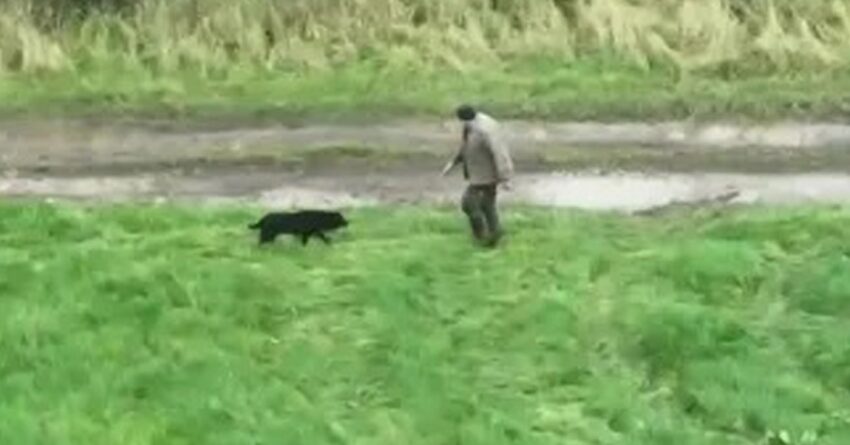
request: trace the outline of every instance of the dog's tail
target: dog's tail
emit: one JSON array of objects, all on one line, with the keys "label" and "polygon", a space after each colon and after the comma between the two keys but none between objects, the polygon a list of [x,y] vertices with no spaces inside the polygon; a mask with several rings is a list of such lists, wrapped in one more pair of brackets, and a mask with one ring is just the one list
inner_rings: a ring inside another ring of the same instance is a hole
[{"label": "dog's tail", "polygon": [[260,228],[261,226],[261,221],[258,221],[258,222],[251,224],[247,226],[250,229],[255,230]]}]

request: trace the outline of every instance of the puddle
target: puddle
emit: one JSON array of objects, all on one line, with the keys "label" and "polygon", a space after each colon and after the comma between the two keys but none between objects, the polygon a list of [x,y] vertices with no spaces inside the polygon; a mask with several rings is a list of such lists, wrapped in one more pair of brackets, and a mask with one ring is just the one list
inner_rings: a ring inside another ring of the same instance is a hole
[{"label": "puddle", "polygon": [[611,209],[628,210],[640,210],[668,204],[674,201],[699,199],[699,194],[707,194],[710,190],[704,190],[700,193],[700,183],[694,178],[675,176],[652,176],[629,174],[621,175],[553,175],[546,177],[531,178],[517,187],[517,195],[514,199],[539,205],[558,207],[572,207],[603,210]]}]

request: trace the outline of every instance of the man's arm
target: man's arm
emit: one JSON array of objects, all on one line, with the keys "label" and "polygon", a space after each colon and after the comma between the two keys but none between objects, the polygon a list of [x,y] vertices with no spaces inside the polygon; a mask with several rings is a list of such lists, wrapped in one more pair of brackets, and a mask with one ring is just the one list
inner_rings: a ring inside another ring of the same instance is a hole
[{"label": "man's arm", "polygon": [[514,167],[510,154],[506,145],[497,134],[497,136],[487,134],[487,144],[493,158],[496,171],[496,175],[500,183],[505,183],[509,182],[513,174]]},{"label": "man's arm", "polygon": [[442,172],[443,176],[447,175],[451,170],[463,161],[463,153],[470,131],[468,127],[464,125],[462,137],[462,144],[456,155],[453,158],[453,159],[446,164]]},{"label": "man's arm", "polygon": [[451,159],[445,166],[442,172],[442,176],[444,176],[448,174],[452,169],[460,163],[462,162],[462,152],[459,151],[456,156]]}]

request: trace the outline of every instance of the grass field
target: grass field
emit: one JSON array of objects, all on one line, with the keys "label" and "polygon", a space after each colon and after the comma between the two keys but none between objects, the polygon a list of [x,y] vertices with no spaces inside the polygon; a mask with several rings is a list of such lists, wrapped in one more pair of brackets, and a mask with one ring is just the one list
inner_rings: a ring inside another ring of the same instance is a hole
[{"label": "grass field", "polygon": [[[115,115],[119,113],[255,120],[261,118],[374,119],[397,115],[446,116],[459,101],[474,101],[503,116],[610,120],[703,117],[838,119],[850,114],[850,0],[536,0],[238,0],[6,0],[0,9],[0,113]],[[84,8],[85,4],[120,5],[124,7]]]},{"label": "grass field", "polygon": [[508,241],[499,251],[474,249],[455,210],[408,208],[361,210],[351,213],[352,226],[330,248],[319,243],[302,248],[287,239],[268,249],[258,249],[245,227],[257,214],[244,209],[216,208],[56,205],[7,202],[0,206],[0,430],[3,444],[454,444],[583,444],[664,445],[805,444],[844,445],[850,442],[850,344],[847,339],[850,298],[849,210],[832,208],[790,209],[753,208],[715,213],[675,214],[652,219],[523,208],[507,209]]}]

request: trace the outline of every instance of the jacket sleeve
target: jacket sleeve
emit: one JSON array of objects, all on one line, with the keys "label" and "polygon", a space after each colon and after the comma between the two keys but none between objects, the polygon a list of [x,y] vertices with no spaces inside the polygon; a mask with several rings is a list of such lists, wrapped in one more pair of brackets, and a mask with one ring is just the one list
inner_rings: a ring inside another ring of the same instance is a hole
[{"label": "jacket sleeve", "polygon": [[506,143],[502,139],[499,135],[487,134],[487,142],[493,157],[497,176],[500,181],[507,181],[513,176],[514,168],[510,153]]}]

